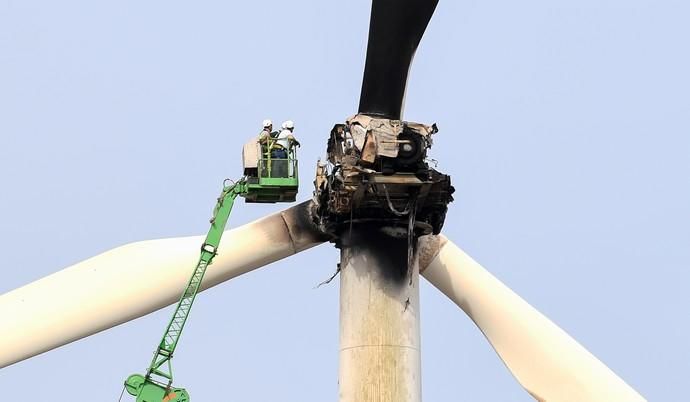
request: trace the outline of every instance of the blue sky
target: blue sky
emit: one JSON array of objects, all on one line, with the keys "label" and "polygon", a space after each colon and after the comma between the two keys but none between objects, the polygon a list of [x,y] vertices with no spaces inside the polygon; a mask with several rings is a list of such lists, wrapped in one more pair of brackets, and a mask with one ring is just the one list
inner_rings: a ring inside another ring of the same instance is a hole
[{"label": "blue sky", "polygon": [[[405,118],[440,125],[431,157],[440,161],[439,169],[452,175],[457,192],[446,222],[445,233],[499,278],[570,333],[649,400],[683,400],[690,370],[689,325],[690,241],[690,61],[688,51],[690,4],[676,0],[484,1],[441,1],[416,56],[409,80]],[[222,179],[240,175],[240,145],[260,129],[261,119],[294,120],[301,145],[301,200],[311,197],[311,169],[323,152],[330,127],[356,111],[362,76],[370,1],[256,2],[54,2],[0,0],[0,253],[4,256],[0,294],[108,249],[135,240],[203,233]],[[338,285],[313,288],[332,273],[339,258],[332,246],[325,245],[207,291],[198,300],[176,357],[176,377],[197,401],[320,401],[337,399]],[[117,400],[124,377],[145,367],[171,312],[167,309],[0,371],[0,387],[8,400],[19,401]],[[423,392],[425,401],[530,401],[469,319],[430,285],[422,285]],[[229,225],[246,223],[281,207],[239,204]]]}]

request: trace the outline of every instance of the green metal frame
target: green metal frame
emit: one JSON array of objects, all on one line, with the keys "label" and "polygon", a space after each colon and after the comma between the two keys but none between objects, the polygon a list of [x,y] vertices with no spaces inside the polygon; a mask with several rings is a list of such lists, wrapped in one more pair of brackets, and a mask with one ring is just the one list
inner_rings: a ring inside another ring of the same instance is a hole
[{"label": "green metal frame", "polygon": [[[248,181],[248,192],[245,196],[247,202],[267,203],[282,202],[291,202],[295,201],[299,185],[299,173],[296,146],[293,144],[287,149],[288,155],[287,159],[277,159],[271,157],[271,151],[276,145],[276,140],[270,139],[264,147],[262,158],[258,162],[258,177],[252,178]],[[275,162],[279,163],[284,161],[287,163],[287,175],[283,176],[273,177],[273,167]]]}]

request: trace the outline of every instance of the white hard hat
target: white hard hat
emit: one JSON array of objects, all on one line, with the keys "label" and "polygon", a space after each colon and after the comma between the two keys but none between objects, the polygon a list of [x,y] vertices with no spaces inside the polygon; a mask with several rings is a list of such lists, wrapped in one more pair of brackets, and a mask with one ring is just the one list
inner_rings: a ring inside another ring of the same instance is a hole
[{"label": "white hard hat", "polygon": [[266,128],[270,126],[272,126],[272,121],[268,119],[264,119],[266,120],[263,120],[263,127]]},{"label": "white hard hat", "polygon": [[282,128],[285,129],[290,129],[290,130],[294,129],[294,122],[290,120],[288,120],[282,123]]}]

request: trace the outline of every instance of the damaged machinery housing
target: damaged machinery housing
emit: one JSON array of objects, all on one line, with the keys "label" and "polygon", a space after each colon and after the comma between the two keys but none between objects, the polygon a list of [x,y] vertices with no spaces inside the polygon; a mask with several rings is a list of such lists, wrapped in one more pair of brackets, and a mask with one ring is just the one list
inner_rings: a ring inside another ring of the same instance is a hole
[{"label": "damaged machinery housing", "polygon": [[337,235],[353,223],[371,223],[384,222],[389,226],[399,226],[403,228],[414,225],[414,231],[419,235],[440,232],[444,222],[448,203],[452,201],[453,188],[449,176],[430,168],[427,162],[427,152],[432,144],[432,136],[438,131],[436,126],[374,117],[358,114],[348,119],[345,124],[336,124],[330,134],[327,150],[328,158],[326,162],[319,161],[316,174],[314,200],[316,220],[323,231]]}]

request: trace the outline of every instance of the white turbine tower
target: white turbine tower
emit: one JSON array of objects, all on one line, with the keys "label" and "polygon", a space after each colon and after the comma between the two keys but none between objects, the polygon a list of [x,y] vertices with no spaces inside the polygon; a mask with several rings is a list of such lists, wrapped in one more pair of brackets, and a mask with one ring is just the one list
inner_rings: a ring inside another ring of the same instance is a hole
[{"label": "white turbine tower", "polygon": [[[348,231],[329,230],[314,223],[325,216],[316,212],[318,206],[309,201],[227,232],[220,245],[221,252],[203,280],[203,290],[332,239],[341,250],[340,402],[421,402],[419,302],[418,283],[420,274],[461,308],[471,318],[517,380],[537,401],[645,401],[638,393],[565,332],[504,285],[443,235],[433,234],[443,223],[443,218],[429,216],[429,229],[417,240],[414,211],[401,214],[411,222],[405,237],[391,237],[368,230],[375,226],[396,230],[378,221],[361,226],[350,219]],[[201,236],[144,241],[116,248],[0,296],[0,332],[4,344],[0,352],[0,367],[4,367],[150,313],[176,301],[197,258]],[[385,137],[387,131],[370,128],[374,125],[400,121],[409,64],[437,4],[437,0],[374,0],[365,73],[358,116],[346,125],[351,130],[366,116],[365,131]],[[138,277],[124,288],[111,285],[129,277]],[[412,236],[414,253],[409,259],[407,241]]]}]

